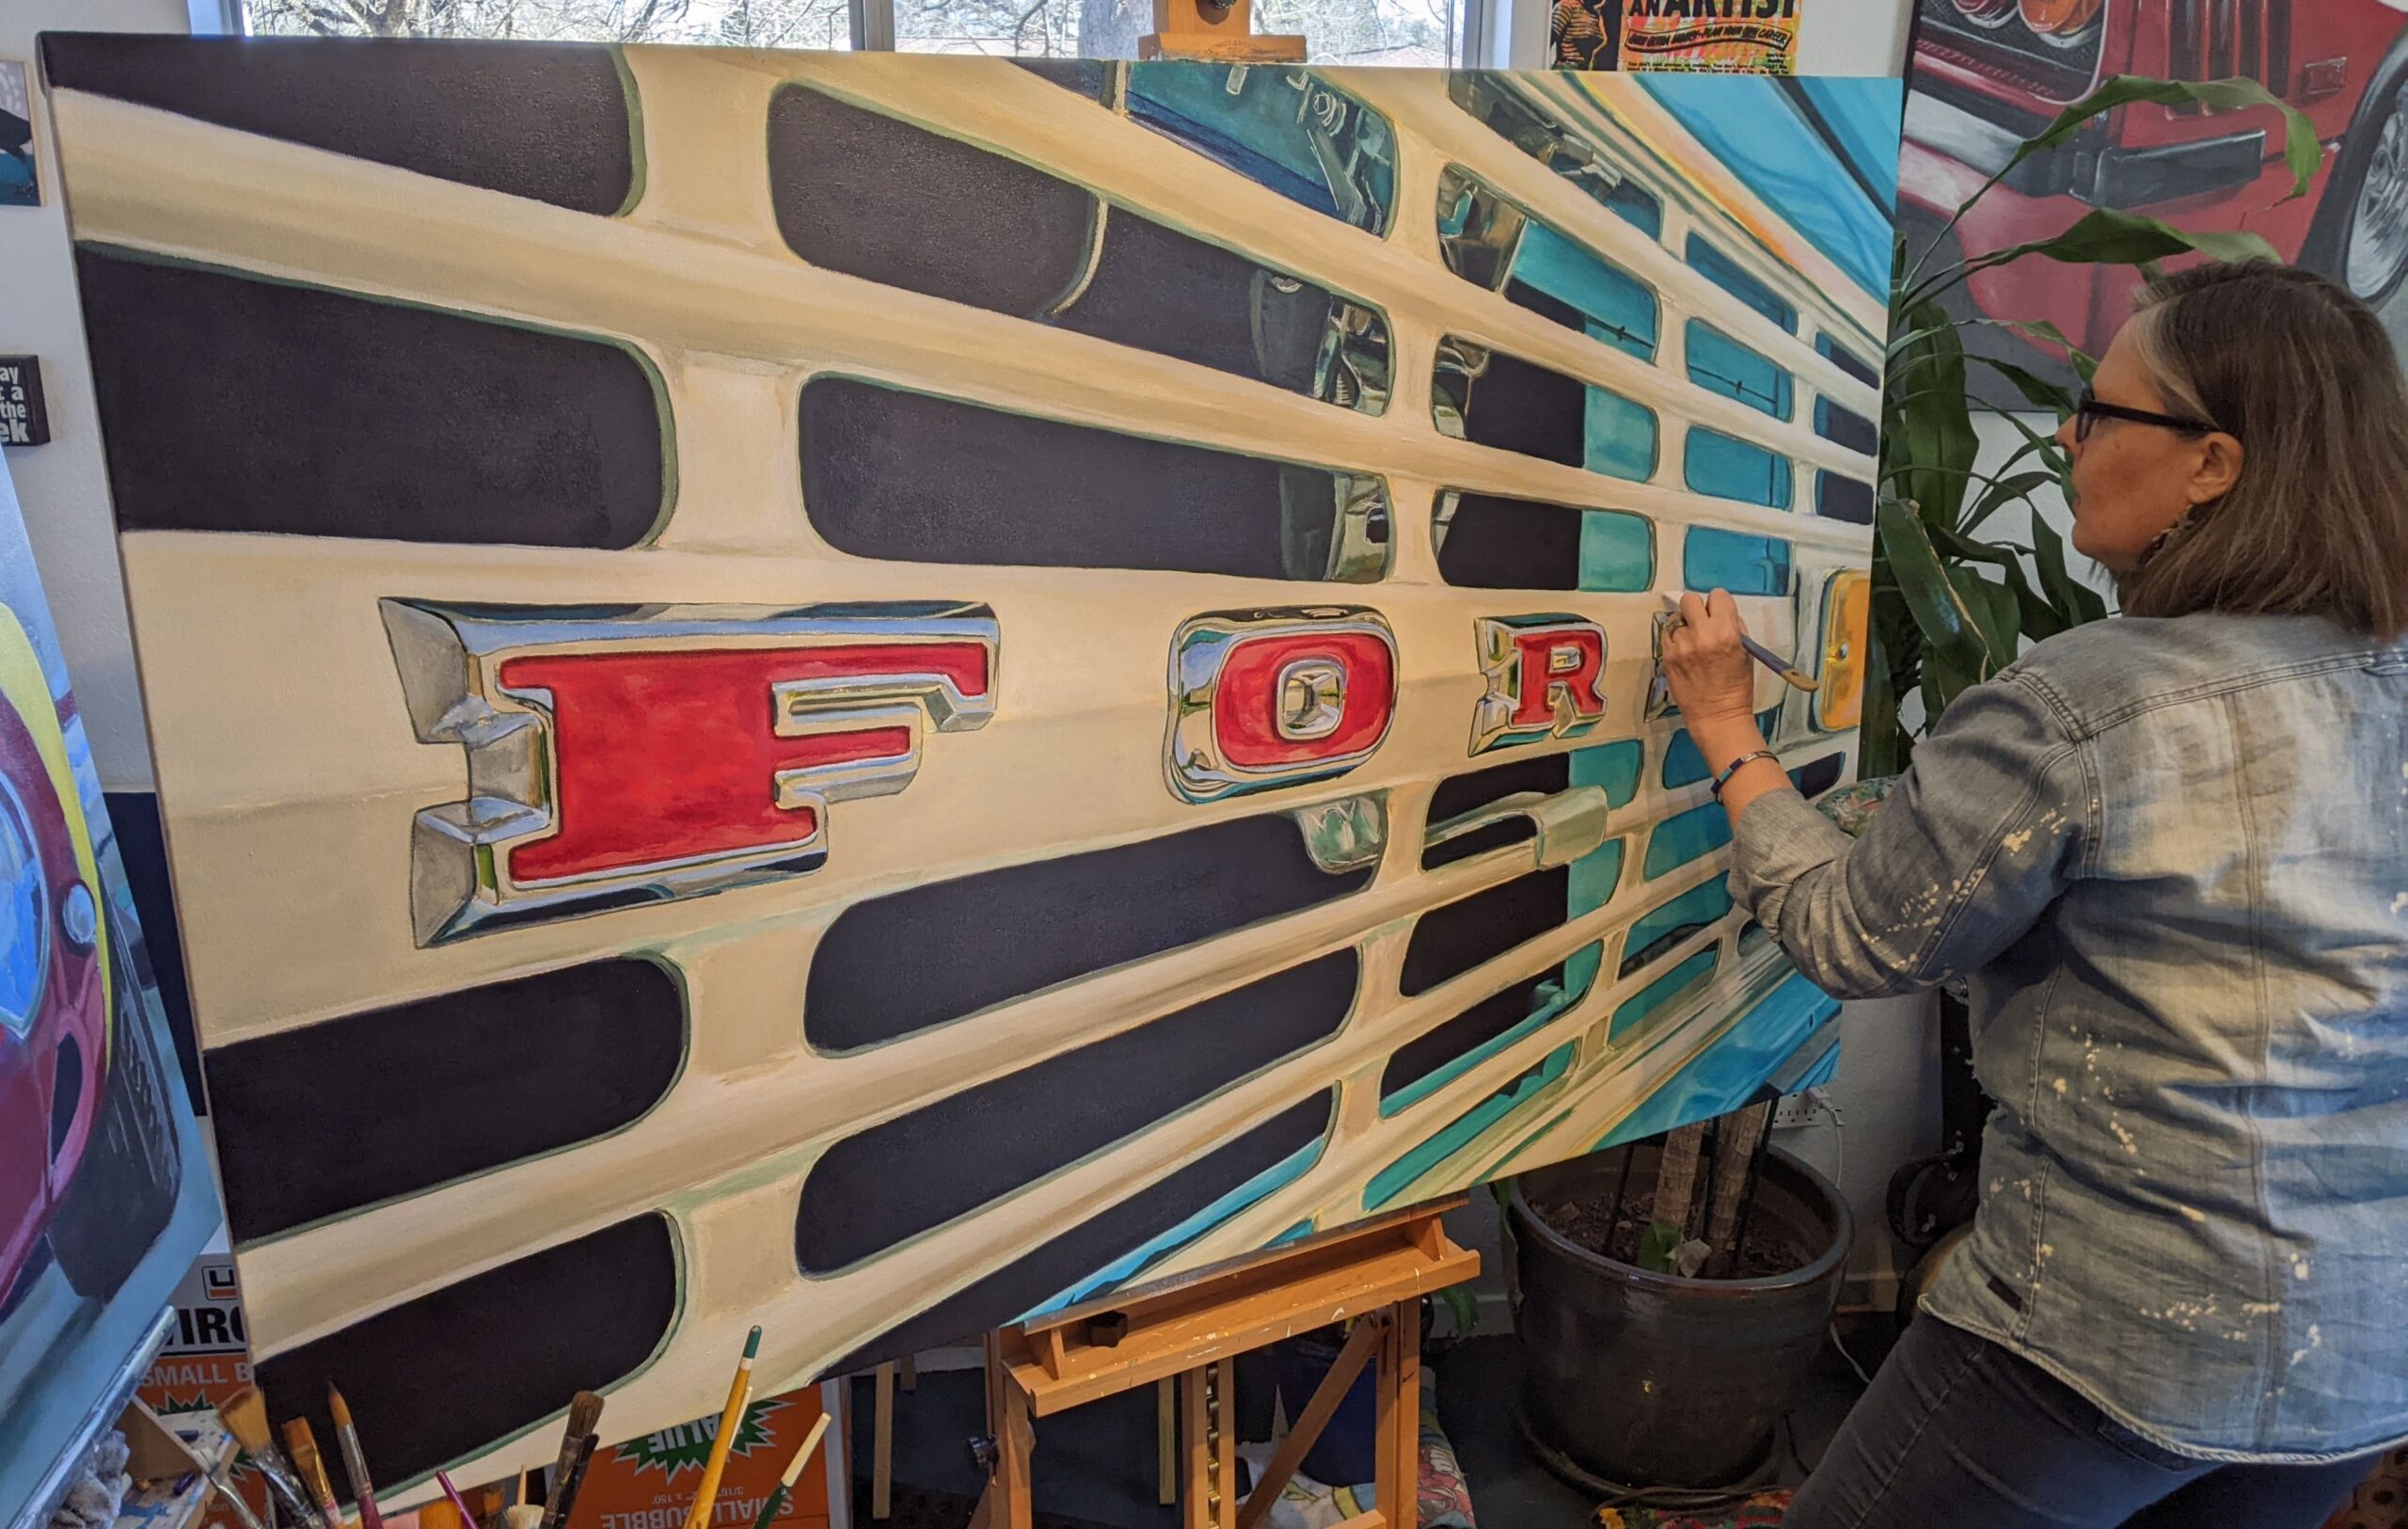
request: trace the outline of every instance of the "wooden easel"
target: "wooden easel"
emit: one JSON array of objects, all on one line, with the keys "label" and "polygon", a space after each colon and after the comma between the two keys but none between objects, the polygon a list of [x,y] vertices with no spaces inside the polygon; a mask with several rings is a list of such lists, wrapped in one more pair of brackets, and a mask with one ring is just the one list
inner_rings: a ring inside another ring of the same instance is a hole
[{"label": "wooden easel", "polygon": [[[1349,1519],[1339,1529],[1414,1529],[1418,1473],[1420,1303],[1422,1296],[1476,1275],[1480,1257],[1449,1239],[1440,1217],[1465,1201],[1460,1197],[1363,1222],[1278,1254],[1143,1293],[1126,1301],[1096,1303],[1003,1330],[985,1340],[989,1439],[981,1443],[990,1476],[971,1529],[1032,1529],[1031,1466],[1038,1419],[1142,1386],[1174,1387],[1180,1413],[1178,1456],[1183,1529],[1258,1529],[1367,1363],[1376,1365],[1376,1509]],[[1234,1357],[1282,1338],[1346,1322],[1354,1324],[1338,1360],[1297,1419],[1242,1507],[1236,1490]]]},{"label": "wooden easel", "polygon": [[1139,58],[1185,58],[1237,62],[1303,62],[1307,55],[1307,39],[1301,35],[1254,35],[1251,26],[1251,0],[1153,0],[1155,31],[1139,39]]}]

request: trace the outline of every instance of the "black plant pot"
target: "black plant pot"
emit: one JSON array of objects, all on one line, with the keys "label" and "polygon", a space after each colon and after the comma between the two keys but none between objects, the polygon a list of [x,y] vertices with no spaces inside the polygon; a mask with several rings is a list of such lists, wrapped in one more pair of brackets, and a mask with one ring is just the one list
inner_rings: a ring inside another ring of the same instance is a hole
[{"label": "black plant pot", "polygon": [[1847,1205],[1829,1181],[1794,1156],[1776,1148],[1766,1156],[1751,1214],[1751,1244],[1768,1232],[1815,1250],[1805,1266],[1788,1274],[1757,1280],[1704,1280],[1653,1273],[1601,1256],[1564,1238],[1532,1213],[1529,1201],[1559,1202],[1575,1190],[1611,1200],[1625,1151],[1638,1153],[1630,1183],[1653,1184],[1659,1149],[1651,1144],[1587,1156],[1524,1173],[1513,1182],[1509,1201],[1515,1321],[1529,1360],[1522,1398],[1523,1428],[1551,1468],[1581,1484],[1717,1488],[1747,1481],[1768,1461],[1775,1429],[1798,1382],[1813,1367],[1837,1303],[1853,1231]]}]

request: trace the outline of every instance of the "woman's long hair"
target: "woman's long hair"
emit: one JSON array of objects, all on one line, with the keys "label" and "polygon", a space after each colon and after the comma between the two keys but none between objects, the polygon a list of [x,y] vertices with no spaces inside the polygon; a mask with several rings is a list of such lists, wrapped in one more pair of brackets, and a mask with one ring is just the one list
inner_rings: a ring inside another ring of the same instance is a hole
[{"label": "woman's long hair", "polygon": [[2333,281],[2296,267],[2250,263],[2201,265],[2154,280],[2139,295],[2131,328],[2137,355],[2172,410],[2204,419],[2242,442],[2242,470],[2226,496],[2194,511],[2123,581],[2122,609],[2134,616],[2173,616],[2202,611],[2321,614],[2386,643],[2408,631],[2408,386],[2391,342],[2373,311]]}]

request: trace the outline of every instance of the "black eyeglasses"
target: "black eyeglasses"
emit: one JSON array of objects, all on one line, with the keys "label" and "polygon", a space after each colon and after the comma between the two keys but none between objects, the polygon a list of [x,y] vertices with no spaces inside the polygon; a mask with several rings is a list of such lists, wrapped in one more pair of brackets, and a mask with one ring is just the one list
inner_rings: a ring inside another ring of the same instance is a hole
[{"label": "black eyeglasses", "polygon": [[2217,429],[2213,424],[2196,420],[2149,411],[2101,402],[2091,390],[2085,389],[2078,397],[2074,407],[2075,438],[2078,442],[2086,441],[2098,420],[2104,418],[2157,426],[2190,434],[2210,433]]}]

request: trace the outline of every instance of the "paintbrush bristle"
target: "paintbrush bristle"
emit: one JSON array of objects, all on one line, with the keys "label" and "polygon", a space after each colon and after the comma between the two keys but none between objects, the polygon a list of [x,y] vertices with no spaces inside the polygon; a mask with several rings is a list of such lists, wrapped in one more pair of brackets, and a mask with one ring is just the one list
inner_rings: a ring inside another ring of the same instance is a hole
[{"label": "paintbrush bristle", "polygon": [[580,1439],[586,1434],[597,1431],[598,1420],[604,1407],[604,1397],[596,1392],[581,1391],[575,1395],[568,1412],[564,1432],[568,1437]]},{"label": "paintbrush bristle", "polygon": [[330,1381],[327,1388],[330,1413],[336,1425],[341,1428],[351,1428],[355,1425],[346,1402],[340,1390]]},{"label": "paintbrush bristle", "polygon": [[245,1385],[228,1395],[218,1405],[217,1410],[221,1419],[246,1452],[258,1456],[273,1446],[263,1397],[255,1385]]}]

